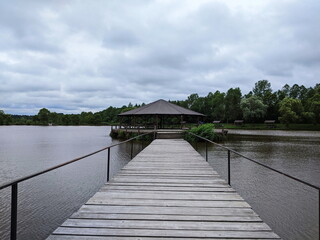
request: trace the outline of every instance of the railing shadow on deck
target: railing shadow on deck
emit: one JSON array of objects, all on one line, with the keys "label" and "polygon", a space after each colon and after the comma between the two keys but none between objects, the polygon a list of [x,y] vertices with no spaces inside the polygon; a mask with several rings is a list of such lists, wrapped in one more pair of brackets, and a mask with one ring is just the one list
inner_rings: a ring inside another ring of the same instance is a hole
[{"label": "railing shadow on deck", "polygon": [[228,168],[227,173],[228,183],[231,187],[231,169],[230,167],[231,163],[230,158],[231,160],[231,152],[240,157],[250,161],[263,167],[277,173],[282,175],[290,179],[292,179],[296,181],[312,188],[318,190],[318,210],[319,218],[318,222],[319,226],[319,234],[318,239],[320,240],[320,187],[302,180],[295,177],[284,172],[278,170],[262,163],[256,160],[250,158],[230,148],[217,143],[205,138],[190,132],[186,132],[186,134],[189,134],[194,136],[204,141],[205,141],[205,158],[208,163],[208,143],[209,143],[227,150],[228,154],[227,160],[228,162]]},{"label": "railing shadow on deck", "polygon": [[99,153],[107,150],[107,182],[109,181],[110,173],[110,149],[117,146],[127,143],[131,142],[130,157],[133,158],[133,141],[147,135],[152,135],[155,140],[157,131],[153,131],[151,132],[142,134],[121,142],[105,147],[96,151],[80,157],[73,159],[69,161],[35,173],[15,180],[9,182],[4,184],[0,185],[0,190],[11,187],[11,215],[10,238],[12,240],[17,240],[17,224],[18,202],[18,184],[25,181],[38,176],[54,170],[65,166],[78,161],[82,160]]}]

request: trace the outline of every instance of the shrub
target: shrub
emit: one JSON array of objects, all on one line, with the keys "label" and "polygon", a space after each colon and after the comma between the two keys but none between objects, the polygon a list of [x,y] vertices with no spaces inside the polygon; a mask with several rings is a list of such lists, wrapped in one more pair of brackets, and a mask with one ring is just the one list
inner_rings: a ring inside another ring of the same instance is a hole
[{"label": "shrub", "polygon": [[118,136],[116,136],[120,139],[126,139],[126,135],[125,131],[119,130],[118,132]]},{"label": "shrub", "polygon": [[192,128],[192,129],[187,131],[185,135],[185,139],[188,141],[194,142],[195,141],[199,141],[200,139],[188,133],[192,133],[198,135],[202,137],[213,141],[216,140],[217,137],[215,133],[214,132],[214,124],[206,123],[208,124],[203,124],[197,127]]},{"label": "shrub", "polygon": [[118,133],[116,131],[112,130],[111,129],[109,136],[113,138],[117,138],[118,137]]}]

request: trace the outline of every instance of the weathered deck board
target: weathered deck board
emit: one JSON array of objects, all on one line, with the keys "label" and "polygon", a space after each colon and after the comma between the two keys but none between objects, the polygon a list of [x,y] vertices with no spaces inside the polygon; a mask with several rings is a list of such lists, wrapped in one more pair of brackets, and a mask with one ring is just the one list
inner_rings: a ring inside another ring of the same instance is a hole
[{"label": "weathered deck board", "polygon": [[188,239],[192,240],[209,239],[281,239],[259,217],[242,197],[231,188],[188,143],[182,140],[165,140],[154,141],[128,164],[108,183],[84,205],[58,228],[48,239],[54,240],[89,239],[87,240],[110,239],[118,240],[127,239],[131,240],[136,239],[146,240],[163,239],[171,240]]}]

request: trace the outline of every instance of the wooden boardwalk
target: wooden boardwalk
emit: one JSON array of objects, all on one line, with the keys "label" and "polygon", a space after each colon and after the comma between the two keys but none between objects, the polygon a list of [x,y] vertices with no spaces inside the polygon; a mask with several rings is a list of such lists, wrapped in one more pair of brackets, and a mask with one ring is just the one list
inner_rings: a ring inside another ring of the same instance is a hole
[{"label": "wooden boardwalk", "polygon": [[158,140],[154,141],[128,164],[108,183],[74,214],[49,236],[49,240],[92,239],[111,239],[118,240],[127,239],[131,240],[136,239],[146,240],[157,239],[177,240],[186,239],[281,239],[259,217],[243,199],[239,194],[234,191],[185,140]]}]

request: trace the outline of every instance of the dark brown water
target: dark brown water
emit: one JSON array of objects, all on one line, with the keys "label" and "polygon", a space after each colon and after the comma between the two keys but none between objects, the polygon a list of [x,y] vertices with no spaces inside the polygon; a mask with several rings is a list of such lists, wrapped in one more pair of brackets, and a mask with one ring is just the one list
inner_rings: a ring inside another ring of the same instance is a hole
[{"label": "dark brown water", "polygon": [[[26,181],[18,185],[19,194],[18,207],[18,239],[29,240],[44,239],[66,219],[91,197],[104,184],[106,177],[106,166],[107,152],[103,152],[96,155],[35,178]],[[0,185],[15,179],[44,169],[100,149],[112,143],[112,139],[109,137],[110,127],[46,127],[24,126],[0,126]],[[0,190],[0,239],[9,239],[10,209],[10,188]],[[123,145],[111,149],[111,177],[130,160],[130,145]],[[143,147],[135,143],[134,152],[138,152]]]},{"label": "dark brown water", "polygon": [[[318,239],[319,220],[319,195],[318,191],[279,174],[271,171],[237,156],[231,153],[231,185],[239,192],[242,197],[250,203],[253,208],[270,227],[279,235],[284,239],[293,240],[309,240]],[[290,132],[276,131],[273,137],[269,132],[260,137],[257,131],[236,132],[239,135],[229,136],[229,140],[223,144],[228,146],[244,155],[257,160],[274,168],[306,181],[320,187],[320,132]],[[209,147],[209,162],[221,176],[227,179],[227,152],[221,148],[215,147]],[[205,149],[204,145],[198,145],[202,155],[205,156]]]}]

